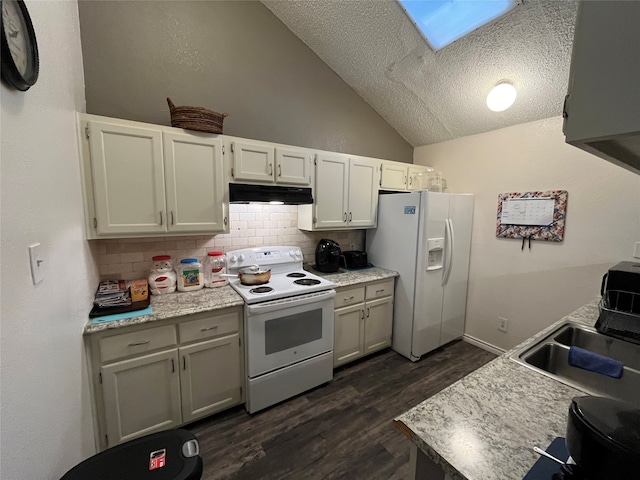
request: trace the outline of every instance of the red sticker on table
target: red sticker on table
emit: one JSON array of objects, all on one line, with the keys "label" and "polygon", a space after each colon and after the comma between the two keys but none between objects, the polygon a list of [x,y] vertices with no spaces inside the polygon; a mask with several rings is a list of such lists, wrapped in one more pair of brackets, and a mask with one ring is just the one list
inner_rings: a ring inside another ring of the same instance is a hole
[{"label": "red sticker on table", "polygon": [[150,457],[149,470],[157,469],[165,466],[166,462],[166,449],[158,450],[150,453]]}]

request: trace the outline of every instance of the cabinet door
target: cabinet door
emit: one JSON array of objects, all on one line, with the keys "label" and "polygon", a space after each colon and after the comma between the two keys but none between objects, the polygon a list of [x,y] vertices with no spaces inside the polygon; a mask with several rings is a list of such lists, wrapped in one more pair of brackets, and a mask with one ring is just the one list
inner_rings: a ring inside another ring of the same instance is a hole
[{"label": "cabinet door", "polygon": [[184,232],[222,232],[227,228],[228,222],[225,217],[222,141],[215,137],[198,136],[193,134],[169,133],[165,132],[163,138],[164,146],[167,202],[168,226],[169,231]]},{"label": "cabinet door", "polygon": [[327,154],[317,154],[316,159],[316,182],[314,195],[316,204],[315,217],[315,228],[321,229],[340,228],[347,226],[347,199],[349,166],[348,157],[344,156]]},{"label": "cabinet door", "polygon": [[238,334],[228,336],[198,343],[180,348],[181,375],[182,409],[183,422],[189,422],[240,403],[242,379],[241,372],[241,353]]},{"label": "cabinet door", "polygon": [[363,319],[364,315],[363,304],[360,304],[335,310],[334,319],[334,367],[356,359],[364,355],[363,345],[364,331],[364,323]]},{"label": "cabinet door", "polygon": [[405,190],[407,186],[407,166],[403,165],[400,163],[383,163],[381,169],[381,178],[380,187],[381,189],[400,190]]},{"label": "cabinet door", "polygon": [[393,299],[390,297],[365,302],[364,343],[364,353],[367,354],[391,345],[391,341],[393,317]]},{"label": "cabinet door", "polygon": [[102,367],[103,390],[106,426],[109,447],[150,433],[176,427],[181,424],[180,391],[177,350],[171,350],[160,352],[122,361]]},{"label": "cabinet door", "polygon": [[421,166],[412,166],[408,167],[407,174],[408,181],[407,188],[409,190],[415,190],[426,189],[427,181],[427,174],[428,170],[427,167]]},{"label": "cabinet door", "polygon": [[299,150],[275,148],[276,168],[276,182],[282,184],[287,184],[305,186],[310,185],[310,155],[306,152]]},{"label": "cabinet door", "polygon": [[268,146],[246,142],[239,142],[235,141],[231,143],[231,150],[233,154],[233,177],[234,181],[245,180],[270,184],[274,182],[274,148]]},{"label": "cabinet door", "polygon": [[96,229],[98,235],[111,234],[160,233],[166,231],[165,199],[162,147],[162,133],[160,129],[141,128],[93,121],[87,123],[89,135],[89,143],[96,214]]},{"label": "cabinet door", "polygon": [[377,184],[378,186],[377,168],[378,164],[370,160],[362,159],[350,159],[348,199],[348,227],[374,227],[376,223],[377,197],[378,193]]}]

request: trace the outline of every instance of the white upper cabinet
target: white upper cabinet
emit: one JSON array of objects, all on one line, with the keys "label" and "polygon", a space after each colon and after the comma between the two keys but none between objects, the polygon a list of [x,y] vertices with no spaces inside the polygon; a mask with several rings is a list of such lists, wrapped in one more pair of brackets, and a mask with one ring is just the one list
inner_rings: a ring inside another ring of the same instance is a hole
[{"label": "white upper cabinet", "polygon": [[407,186],[407,182],[408,168],[407,164],[404,164],[396,162],[383,162],[381,166],[381,175],[380,188],[384,190],[406,190]]},{"label": "white upper cabinet", "polygon": [[407,189],[411,191],[416,190],[426,189],[428,181],[428,175],[430,168],[425,166],[412,165],[407,168]]},{"label": "white upper cabinet", "polygon": [[162,132],[158,129],[135,127],[97,121],[88,121],[85,133],[89,140],[91,170],[93,174],[93,186],[95,206],[95,217],[94,227],[98,235],[159,233],[166,232],[165,196],[162,143]]},{"label": "white upper cabinet", "polygon": [[378,190],[377,186],[379,177],[378,162],[369,159],[359,158],[349,158],[349,165],[348,211],[347,225],[351,228],[365,228],[374,227],[376,224],[377,200]]},{"label": "white upper cabinet", "polygon": [[223,174],[222,141],[216,138],[179,133],[171,133],[163,132],[168,222],[168,231],[180,232],[224,231],[226,224],[224,200],[225,196]]},{"label": "white upper cabinet", "polygon": [[383,161],[381,165],[381,172],[380,189],[384,190],[401,191],[410,191],[424,189],[426,188],[427,178],[429,167],[390,161]]},{"label": "white upper cabinet", "polygon": [[301,186],[309,186],[311,181],[310,175],[311,169],[311,156],[306,150],[289,147],[285,148],[264,142],[257,142],[233,140],[230,144],[232,159],[231,173],[233,182],[248,182],[260,184],[277,184]]},{"label": "white upper cabinet", "polygon": [[185,132],[177,129],[90,115],[80,114],[78,120],[87,238],[111,238],[155,236],[169,234],[210,233],[228,232],[228,225],[222,142],[218,135]]},{"label": "white upper cabinet", "polygon": [[[349,178],[349,159],[346,155],[322,153],[316,156],[316,181],[314,197],[315,205],[315,228],[322,229],[342,228],[346,226]],[[299,206],[299,210],[312,210],[309,206]]]},{"label": "white upper cabinet", "polygon": [[379,177],[379,161],[362,157],[356,157],[340,154],[322,152],[315,155],[315,174],[314,205],[299,205],[298,210],[298,228],[304,230],[351,229],[375,227],[376,222],[377,201]]},{"label": "white upper cabinet", "polygon": [[310,154],[301,150],[288,149],[275,147],[275,152],[276,164],[275,179],[277,183],[293,185],[301,185],[308,186],[311,181],[311,165],[312,159]]}]

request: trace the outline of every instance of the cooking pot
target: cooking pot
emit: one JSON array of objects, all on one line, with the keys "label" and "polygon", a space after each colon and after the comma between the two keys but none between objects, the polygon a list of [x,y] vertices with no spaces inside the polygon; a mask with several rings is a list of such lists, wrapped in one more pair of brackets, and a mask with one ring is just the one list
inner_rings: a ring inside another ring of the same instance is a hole
[{"label": "cooking pot", "polygon": [[259,285],[267,283],[270,279],[271,275],[271,268],[262,268],[257,265],[252,265],[250,266],[239,269],[237,275],[229,274],[221,274],[222,277],[230,277],[239,278],[242,285]]},{"label": "cooking pot", "polygon": [[608,398],[592,396],[573,397],[569,410],[566,435],[566,444],[568,452],[579,468],[579,472],[588,480],[627,480],[637,477],[640,467],[640,408],[634,404]]},{"label": "cooking pot", "polygon": [[352,250],[343,252],[344,264],[345,268],[352,269],[363,268],[368,266],[367,253],[363,251]]}]

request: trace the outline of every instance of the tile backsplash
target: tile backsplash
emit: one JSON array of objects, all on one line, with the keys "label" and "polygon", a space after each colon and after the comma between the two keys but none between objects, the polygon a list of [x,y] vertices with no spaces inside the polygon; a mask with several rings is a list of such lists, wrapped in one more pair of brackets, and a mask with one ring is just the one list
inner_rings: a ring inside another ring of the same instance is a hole
[{"label": "tile backsplash", "polygon": [[313,263],[316,244],[322,238],[329,238],[338,242],[343,250],[363,249],[365,235],[364,230],[309,232],[297,230],[297,206],[249,204],[245,205],[232,204],[229,209],[230,230],[228,234],[193,236],[95,240],[98,254],[100,279],[121,279],[130,280],[148,277],[152,257],[158,255],[170,255],[175,266],[182,258],[195,257],[202,259],[211,251],[220,250],[227,251],[250,247],[284,245],[298,246],[302,250],[305,262]]}]

